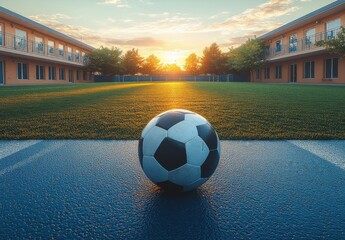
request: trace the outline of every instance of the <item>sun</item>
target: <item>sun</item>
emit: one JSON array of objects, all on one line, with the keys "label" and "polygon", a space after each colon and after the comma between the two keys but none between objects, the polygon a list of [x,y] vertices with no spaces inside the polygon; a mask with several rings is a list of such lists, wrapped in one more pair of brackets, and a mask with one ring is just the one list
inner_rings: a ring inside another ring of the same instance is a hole
[{"label": "sun", "polygon": [[186,55],[183,51],[178,50],[174,50],[172,51],[168,51],[163,53],[162,56],[162,63],[165,64],[175,64],[181,67],[183,66],[185,61]]},{"label": "sun", "polygon": [[175,63],[182,58],[181,54],[179,52],[175,51],[171,51],[166,53],[165,53],[164,57],[164,61],[168,64],[172,64]]}]

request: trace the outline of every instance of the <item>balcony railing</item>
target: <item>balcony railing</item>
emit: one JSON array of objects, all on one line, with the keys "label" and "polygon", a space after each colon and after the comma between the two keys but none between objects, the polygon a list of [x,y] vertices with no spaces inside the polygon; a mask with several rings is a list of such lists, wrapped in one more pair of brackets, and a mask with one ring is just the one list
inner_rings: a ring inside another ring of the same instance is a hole
[{"label": "balcony railing", "polygon": [[290,40],[288,44],[285,44],[274,46],[274,49],[270,48],[266,50],[266,57],[268,60],[281,57],[287,57],[290,55],[295,55],[301,53],[305,53],[324,49],[324,48],[316,45],[317,41],[327,40],[337,38],[338,34],[341,30],[341,28],[337,28],[325,32],[321,32],[314,35],[311,35],[305,38],[299,39]]},{"label": "balcony railing", "polygon": [[50,58],[53,60],[64,60],[73,63],[77,63],[81,64],[86,65],[87,61],[86,56],[82,56],[80,53],[78,54],[62,50],[46,44],[44,44],[41,42],[36,42],[32,40],[28,40],[25,38],[0,31],[0,49],[4,48],[28,54],[33,56],[40,57],[40,56]]}]

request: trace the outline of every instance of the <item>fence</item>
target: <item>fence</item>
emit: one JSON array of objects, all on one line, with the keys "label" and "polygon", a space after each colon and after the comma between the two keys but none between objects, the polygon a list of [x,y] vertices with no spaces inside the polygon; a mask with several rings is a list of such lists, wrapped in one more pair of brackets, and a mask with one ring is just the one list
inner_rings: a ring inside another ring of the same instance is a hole
[{"label": "fence", "polygon": [[8,33],[0,31],[0,48],[4,48],[9,49],[14,51],[23,52],[31,55],[48,57],[51,58],[73,62],[85,65],[87,60],[84,52],[79,52],[73,53],[71,48],[63,47],[66,49],[53,48],[55,47],[47,44],[43,44],[43,40],[37,41],[30,40],[23,37],[18,36]]},{"label": "fence", "polygon": [[133,75],[127,75],[105,76],[95,76],[95,81],[98,82],[148,82],[153,81],[151,82],[157,81],[155,82],[162,81],[183,81],[194,82],[192,81],[199,82],[250,82],[250,76],[248,72],[243,74],[237,74],[215,75],[182,75],[178,76],[168,75],[157,75],[149,76],[137,75],[139,76]]},{"label": "fence", "polygon": [[266,58],[269,59],[284,55],[297,53],[299,52],[311,50],[316,49],[322,49],[323,47],[316,44],[318,42],[324,40],[329,40],[337,38],[342,29],[342,27],[338,28],[329,29],[328,31],[316,33],[308,35],[306,34],[305,38],[297,39],[297,35],[291,35],[289,40],[287,44],[282,44],[282,39],[275,42],[273,48],[266,49]]}]

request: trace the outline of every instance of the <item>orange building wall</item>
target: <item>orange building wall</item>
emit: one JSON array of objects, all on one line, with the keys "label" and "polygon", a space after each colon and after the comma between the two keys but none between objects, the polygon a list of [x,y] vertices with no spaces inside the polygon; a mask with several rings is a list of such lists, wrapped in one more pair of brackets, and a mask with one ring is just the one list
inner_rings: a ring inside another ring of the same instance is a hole
[{"label": "orange building wall", "polygon": [[[64,65],[30,60],[10,57],[6,57],[0,56],[0,60],[4,62],[4,85],[25,84],[54,84],[65,83],[63,84],[69,83],[68,74],[68,70],[72,68],[72,75],[73,83],[81,83],[94,82],[89,80],[89,72],[87,72],[87,79],[83,81],[83,68],[72,67]],[[26,80],[17,79],[17,62],[22,62],[28,64],[28,79]],[[45,75],[44,80],[36,80],[36,65],[43,65],[45,70],[43,75]],[[48,67],[53,65],[56,69],[56,76],[55,80],[49,80],[49,75]],[[65,68],[65,76],[64,80],[59,80],[59,68],[61,67]],[[77,80],[77,69],[80,73],[80,81]]]},{"label": "orange building wall", "polygon": [[[265,68],[261,69],[261,76],[260,80],[256,80],[256,71],[252,71],[253,82],[274,83],[288,83],[290,79],[290,65],[296,63],[297,65],[297,83],[324,83],[341,84],[345,84],[345,59],[338,59],[338,79],[325,79],[324,75],[325,63],[325,59],[336,57],[328,54],[319,55],[310,57],[301,58],[293,60],[289,60],[285,61],[268,63],[265,67],[270,67],[270,79],[265,79]],[[304,63],[309,61],[315,61],[314,69],[315,67],[315,77],[311,79],[304,79]],[[278,64],[282,66],[282,79],[275,79],[275,68]]]}]

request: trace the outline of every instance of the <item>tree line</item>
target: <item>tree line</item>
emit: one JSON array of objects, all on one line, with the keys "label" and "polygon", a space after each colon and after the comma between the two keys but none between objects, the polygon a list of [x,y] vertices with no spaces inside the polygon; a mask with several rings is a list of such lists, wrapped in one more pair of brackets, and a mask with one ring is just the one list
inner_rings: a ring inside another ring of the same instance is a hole
[{"label": "tree line", "polygon": [[[266,47],[263,41],[259,39],[250,39],[236,48],[231,48],[226,52],[222,52],[220,48],[216,43],[212,43],[209,47],[205,47],[201,58],[194,53],[190,54],[185,60],[184,68],[184,72],[194,75],[201,74],[216,74],[214,75],[242,72],[247,72],[252,69],[260,68],[264,64]],[[116,47],[109,48],[101,46],[101,47],[88,54],[87,55],[87,70],[100,74],[104,76],[123,75],[134,75],[138,74],[149,75],[176,73],[183,73],[182,69],[176,64],[162,64],[159,58],[153,54],[145,58],[140,55],[138,49],[134,49],[129,50],[123,54],[122,50]]]}]

